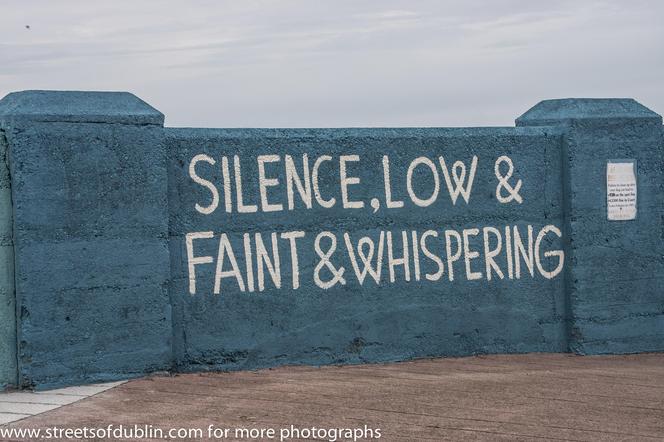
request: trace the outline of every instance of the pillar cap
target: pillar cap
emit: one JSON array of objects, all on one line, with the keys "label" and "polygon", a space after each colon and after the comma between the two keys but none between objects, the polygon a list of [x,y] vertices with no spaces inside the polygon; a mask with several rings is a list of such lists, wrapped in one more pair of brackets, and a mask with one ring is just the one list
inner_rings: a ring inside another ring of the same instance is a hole
[{"label": "pillar cap", "polygon": [[626,119],[651,120],[662,125],[662,117],[633,99],[629,98],[566,98],[541,101],[516,119],[516,126],[535,126],[568,125],[574,120],[603,120]]},{"label": "pillar cap", "polygon": [[163,114],[133,94],[126,92],[59,91],[33,90],[9,93],[0,102],[0,124],[14,126],[29,122],[105,123],[113,124],[150,125],[163,126],[164,120]]}]

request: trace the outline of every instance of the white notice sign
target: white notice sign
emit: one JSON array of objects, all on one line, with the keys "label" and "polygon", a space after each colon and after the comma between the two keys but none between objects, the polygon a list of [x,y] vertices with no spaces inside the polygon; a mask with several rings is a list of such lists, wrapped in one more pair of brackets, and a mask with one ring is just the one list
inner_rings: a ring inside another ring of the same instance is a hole
[{"label": "white notice sign", "polygon": [[607,165],[607,212],[608,220],[632,220],[636,218],[637,207],[636,203],[637,199],[637,189],[635,167],[635,162],[623,161],[625,162],[609,162]]}]

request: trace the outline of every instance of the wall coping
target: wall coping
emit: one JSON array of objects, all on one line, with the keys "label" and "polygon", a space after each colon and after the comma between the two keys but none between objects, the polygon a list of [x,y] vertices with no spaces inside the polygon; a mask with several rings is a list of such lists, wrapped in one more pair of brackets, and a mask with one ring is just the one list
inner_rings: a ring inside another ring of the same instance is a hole
[{"label": "wall coping", "polygon": [[516,126],[533,126],[568,125],[574,120],[597,120],[630,119],[648,120],[662,124],[662,117],[633,99],[629,98],[566,98],[546,100],[540,102],[531,108],[515,120]]},{"label": "wall coping", "polygon": [[164,115],[160,112],[133,94],[126,92],[53,91],[37,90],[29,90],[7,94],[0,102],[0,123],[6,126],[14,126],[32,122],[100,123],[163,126],[164,122]]}]

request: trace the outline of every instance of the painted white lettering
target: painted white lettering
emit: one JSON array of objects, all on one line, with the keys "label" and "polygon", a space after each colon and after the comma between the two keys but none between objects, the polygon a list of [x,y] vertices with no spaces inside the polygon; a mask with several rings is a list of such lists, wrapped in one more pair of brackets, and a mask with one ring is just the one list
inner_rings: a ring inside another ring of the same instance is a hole
[{"label": "painted white lettering", "polygon": [[259,181],[259,189],[262,211],[265,212],[283,211],[283,204],[273,204],[269,203],[267,195],[267,188],[270,187],[278,186],[279,182],[278,178],[267,178],[265,172],[265,163],[273,163],[281,161],[279,155],[260,155],[257,157]]},{"label": "painted white lettering", "polygon": [[197,239],[209,239],[213,238],[214,234],[211,230],[204,232],[195,232],[187,233],[185,238],[187,253],[188,263],[189,293],[193,296],[196,292],[196,280],[195,265],[208,264],[213,262],[213,256],[200,256],[198,257],[194,256],[193,245],[193,241]]},{"label": "painted white lettering", "polygon": [[386,203],[387,208],[400,208],[404,206],[404,202],[399,200],[392,200],[392,195],[390,177],[390,168],[389,157],[385,154],[382,159],[383,168],[384,186],[385,191]]},{"label": "painted white lettering", "polygon": [[332,197],[326,200],[322,196],[320,191],[319,180],[319,169],[321,164],[325,161],[331,161],[333,157],[326,155],[318,157],[314,164],[312,172],[312,183],[314,194],[316,200],[319,205],[325,208],[330,208],[334,206],[336,202],[336,198]]},{"label": "painted white lettering", "polygon": [[544,257],[550,257],[554,256],[558,258],[558,265],[551,271],[545,271],[541,263],[540,253],[541,241],[543,240],[547,233],[552,232],[558,237],[563,237],[561,232],[555,225],[546,225],[538,234],[535,244],[535,258],[537,267],[541,275],[548,279],[552,279],[562,271],[564,263],[565,256],[562,250],[547,251],[544,253]]},{"label": "painted white lettering", "polygon": [[294,188],[297,189],[301,199],[307,209],[312,209],[312,193],[310,177],[308,157],[306,153],[302,157],[303,178],[304,184],[300,178],[291,155],[285,155],[286,182],[287,188],[288,210],[294,210]]},{"label": "painted white lettering", "polygon": [[515,275],[516,279],[520,279],[521,273],[521,257],[529,270],[530,276],[534,276],[534,267],[533,244],[533,227],[529,225],[527,226],[528,236],[527,252],[523,243],[519,232],[517,226],[514,226],[513,232],[514,240],[514,245]]},{"label": "painted white lettering", "polygon": [[207,155],[203,154],[199,154],[193,157],[189,165],[189,174],[193,181],[207,188],[210,192],[212,196],[211,203],[207,206],[202,206],[196,202],[195,209],[200,213],[207,215],[213,213],[217,208],[219,201],[219,194],[215,185],[211,182],[201,177],[197,174],[195,169],[198,162],[203,161],[213,165],[216,163],[214,159]]},{"label": "painted white lettering", "polygon": [[277,234],[273,232],[271,235],[272,251],[272,259],[271,259],[265,247],[262,237],[260,233],[255,233],[255,240],[257,267],[258,288],[262,292],[265,288],[265,274],[264,267],[266,267],[276,288],[281,288],[281,277],[280,260],[277,239]]},{"label": "painted white lettering", "polygon": [[438,270],[434,273],[430,274],[430,273],[425,274],[425,278],[430,281],[437,281],[441,278],[444,273],[444,264],[442,260],[435,254],[431,252],[428,248],[426,244],[426,240],[429,236],[438,237],[438,232],[431,230],[427,230],[421,235],[420,240],[420,247],[424,255],[431,260],[438,266]]},{"label": "painted white lettering", "polygon": [[[496,273],[501,280],[505,277],[502,271],[493,258],[498,257],[502,249],[502,237],[500,231],[493,227],[484,227],[483,230],[484,245],[485,267],[486,276],[489,281],[492,279],[492,271]],[[489,235],[490,233],[494,235],[497,241],[495,248],[491,249]]]},{"label": "painted white lettering", "polygon": [[368,273],[378,285],[380,282],[383,257],[384,233],[382,230],[379,237],[375,263],[375,268],[372,262],[374,256],[375,248],[374,241],[369,237],[362,237],[357,244],[357,253],[364,267],[360,270],[356,257],[353,244],[348,233],[344,233],[344,238],[348,254],[353,268],[359,283],[362,285]]},{"label": "painted white lettering", "polygon": [[247,284],[247,288],[249,292],[254,292],[254,278],[252,258],[252,254],[250,234],[246,232],[243,236],[243,240],[245,256],[247,278],[246,276]]},{"label": "painted white lettering", "polygon": [[[320,260],[314,269],[314,281],[317,286],[323,289],[328,289],[339,283],[344,286],[346,282],[343,276],[345,271],[344,267],[336,268],[331,261],[331,258],[335,251],[337,246],[336,236],[332,233],[328,231],[323,231],[318,234],[315,240],[314,248]],[[323,281],[320,274],[322,269],[325,266],[332,276],[328,281]],[[321,250],[321,238],[328,238],[330,241],[330,245],[326,253]]]},{"label": "painted white lettering", "polygon": [[234,166],[235,180],[236,194],[238,213],[252,213],[257,212],[257,205],[245,205],[243,199],[242,178],[240,161],[238,155],[234,155]]},{"label": "painted white lettering", "polygon": [[505,241],[506,255],[508,270],[508,277],[510,280],[514,278],[513,265],[513,255],[511,235],[511,230],[510,226],[505,226]]},{"label": "painted white lettering", "polygon": [[469,201],[476,171],[478,160],[478,156],[473,156],[467,182],[464,189],[464,183],[466,176],[466,165],[461,161],[457,161],[453,163],[451,177],[443,156],[439,156],[439,161],[444,177],[453,205],[455,205],[458,197],[460,194],[467,204]]},{"label": "painted white lettering", "polygon": [[231,180],[230,175],[228,158],[224,155],[222,158],[222,179],[223,183],[224,195],[225,211],[228,213],[232,213],[232,207],[231,184]]},{"label": "painted white lettering", "polygon": [[[461,237],[457,231],[453,230],[446,230],[445,233],[446,249],[448,269],[448,277],[450,281],[454,281],[454,274],[453,263],[459,260],[461,256],[462,250],[462,242]],[[455,253],[452,253],[451,242],[451,237],[454,237],[457,243],[457,249]]]},{"label": "painted white lettering", "polygon": [[286,232],[281,234],[281,238],[289,240],[290,246],[291,261],[292,283],[292,288],[296,291],[299,287],[299,266],[297,246],[296,240],[305,236],[305,231],[292,231],[290,232]]},{"label": "painted white lettering", "polygon": [[390,279],[390,282],[395,282],[395,267],[399,266],[403,266],[404,270],[404,277],[406,281],[410,281],[409,251],[407,231],[402,231],[402,242],[403,256],[400,258],[395,258],[392,239],[392,233],[387,230],[387,245],[388,263]]},{"label": "painted white lettering", "polygon": [[413,259],[415,278],[416,281],[420,281],[420,269],[419,250],[418,243],[419,245],[417,231],[413,230],[411,234],[412,239]]},{"label": "painted white lettering", "polygon": [[477,280],[482,278],[482,272],[473,272],[471,268],[471,260],[479,257],[479,252],[470,249],[469,238],[471,236],[477,236],[479,233],[479,229],[475,228],[470,229],[464,229],[462,233],[463,235],[464,258],[465,262],[466,276],[468,280]]},{"label": "painted white lettering", "polygon": [[[411,200],[419,207],[427,207],[433,203],[438,197],[440,186],[440,180],[434,163],[428,157],[419,157],[412,161],[407,171],[406,184],[408,193]],[[412,184],[413,174],[417,165],[425,165],[430,169],[433,179],[434,185],[430,197],[423,199],[419,198],[415,193]]]},{"label": "painted white lettering", "polygon": [[[245,287],[241,273],[231,245],[226,233],[221,234],[218,252],[215,275],[214,294],[220,294],[221,288],[221,278],[235,277],[239,288],[241,292],[245,292]],[[228,255],[229,261],[231,266],[231,270],[223,270],[223,265],[226,255]]]},{"label": "painted white lettering", "polygon": [[348,176],[346,162],[359,162],[360,158],[359,155],[342,155],[339,160],[340,162],[340,179],[342,202],[343,208],[360,209],[364,207],[364,201],[353,201],[349,200],[348,190],[348,186],[360,184],[360,178]]}]

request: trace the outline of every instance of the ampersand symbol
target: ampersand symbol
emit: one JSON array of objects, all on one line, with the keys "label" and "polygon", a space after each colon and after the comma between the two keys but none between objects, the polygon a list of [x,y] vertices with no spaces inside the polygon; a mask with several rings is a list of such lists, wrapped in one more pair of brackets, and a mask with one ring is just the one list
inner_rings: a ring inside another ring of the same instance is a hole
[{"label": "ampersand symbol", "polygon": [[[514,167],[511,159],[506,156],[500,156],[495,163],[495,174],[499,182],[498,186],[496,188],[496,198],[501,203],[508,203],[515,200],[520,204],[524,201],[519,194],[519,191],[522,185],[522,181],[520,178],[514,187],[509,183],[509,180],[512,176],[514,171]],[[500,166],[503,162],[507,163],[508,167],[507,173],[503,176],[500,172]],[[503,196],[502,189],[507,191],[507,196]]]},{"label": "ampersand symbol", "polygon": [[[327,289],[339,283],[345,286],[346,282],[343,276],[345,271],[344,267],[335,268],[330,259],[336,249],[337,243],[336,236],[330,232],[322,232],[316,237],[315,244],[315,251],[321,259],[314,269],[314,279],[316,284],[323,289]],[[332,278],[328,281],[322,281],[320,277],[320,272],[324,265],[332,274]],[[323,252],[320,247],[320,242],[323,237],[329,238],[331,242],[330,246],[326,252]]]}]

